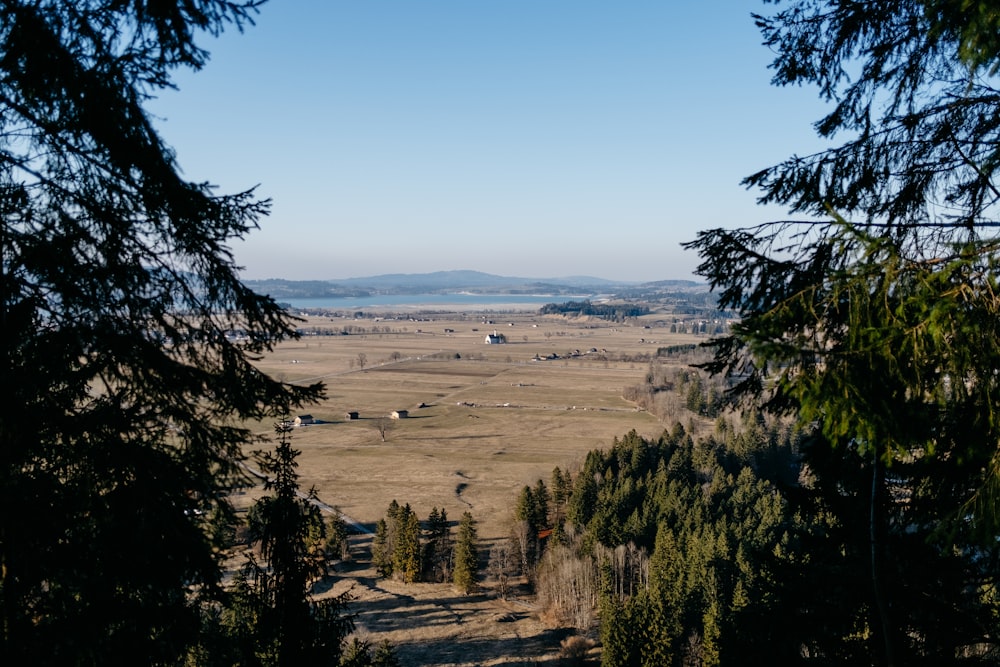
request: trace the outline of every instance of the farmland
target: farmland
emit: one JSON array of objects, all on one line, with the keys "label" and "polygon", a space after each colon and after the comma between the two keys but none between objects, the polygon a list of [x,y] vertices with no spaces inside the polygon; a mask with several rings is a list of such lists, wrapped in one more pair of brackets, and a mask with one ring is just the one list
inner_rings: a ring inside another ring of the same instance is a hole
[{"label": "farmland", "polygon": [[[668,424],[622,397],[624,387],[642,383],[658,348],[697,343],[706,337],[670,332],[673,318],[661,313],[623,323],[510,311],[482,313],[463,312],[368,316],[309,315],[301,323],[302,339],[284,344],[258,363],[261,369],[291,383],[325,382],[327,398],[304,411],[314,422],[294,429],[291,442],[298,451],[301,488],[314,487],[320,499],[370,531],[391,500],[410,504],[419,517],[426,517],[433,507],[445,509],[453,523],[467,510],[476,518],[482,548],[509,534],[512,506],[519,490],[541,478],[548,480],[554,466],[575,471],[591,449],[605,448],[632,428],[644,436],[657,436]],[[553,660],[568,629],[548,627],[532,609],[530,598],[504,602],[490,594],[490,582],[483,577],[483,595],[460,596],[448,584],[406,584],[377,578],[369,561],[370,535],[353,537],[354,561],[342,564],[332,592],[351,591],[359,634],[373,642],[389,639],[405,665],[529,665]],[[486,335],[495,332],[507,338],[505,344],[485,344]],[[384,421],[392,412],[406,410],[406,418]],[[375,426],[388,423],[384,441]],[[237,499],[238,506],[257,493],[252,492]],[[269,434],[270,424],[259,424],[261,434]]]},{"label": "farmland", "polygon": [[[259,364],[263,370],[292,383],[325,382],[327,399],[308,409],[316,423],[295,429],[292,442],[302,453],[299,459],[303,487],[315,486],[321,499],[362,523],[374,524],[392,498],[409,503],[422,516],[433,507],[444,508],[454,517],[469,509],[480,523],[480,535],[487,538],[503,534],[511,500],[522,486],[549,476],[554,466],[571,470],[591,449],[608,446],[613,438],[633,429],[643,435],[658,435],[666,425],[622,398],[622,387],[642,382],[656,348],[705,340],[688,334],[671,334],[664,318],[650,317],[661,326],[640,322],[624,325],[592,320],[570,321],[560,317],[546,318],[526,313],[478,316],[468,313],[441,313],[403,319],[310,317],[302,323],[303,339],[282,345]],[[409,417],[392,421],[383,443],[372,422],[400,410],[406,410]],[[506,335],[507,344],[486,345],[484,339],[495,330]],[[358,412],[358,420],[348,420],[347,412]]]}]

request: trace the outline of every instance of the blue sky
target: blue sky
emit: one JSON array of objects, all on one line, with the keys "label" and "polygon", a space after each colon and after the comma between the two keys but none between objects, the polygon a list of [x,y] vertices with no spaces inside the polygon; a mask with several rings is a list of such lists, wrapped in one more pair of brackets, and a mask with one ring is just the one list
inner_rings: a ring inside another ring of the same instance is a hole
[{"label": "blue sky", "polygon": [[164,92],[148,105],[166,142],[173,147],[187,179],[216,183],[222,193],[258,186],[259,195],[273,199],[272,213],[246,241],[232,245],[245,278],[332,279],[391,273],[466,269],[529,277],[590,275],[622,280],[690,279],[698,258],[679,247],[703,228],[752,224],[785,216],[782,210],[757,207],[754,194],[739,186],[742,177],[796,153],[805,155],[820,146],[811,129],[824,110],[814,89],[771,87],[768,52],[749,14],[771,7],[754,1],[685,2],[558,0],[333,0],[311,3],[274,0],[263,6],[255,27],[203,41],[213,58],[200,73],[178,72],[178,90]]}]

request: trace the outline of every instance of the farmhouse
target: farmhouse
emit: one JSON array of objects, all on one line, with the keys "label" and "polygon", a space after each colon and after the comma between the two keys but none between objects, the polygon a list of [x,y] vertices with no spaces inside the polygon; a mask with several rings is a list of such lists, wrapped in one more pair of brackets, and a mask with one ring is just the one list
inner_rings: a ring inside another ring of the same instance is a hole
[{"label": "farmhouse", "polygon": [[304,414],[296,417],[294,421],[294,426],[298,427],[304,425],[311,424],[315,423],[313,416],[308,414]]},{"label": "farmhouse", "polygon": [[495,329],[492,334],[488,334],[485,338],[485,344],[503,344],[507,342],[505,334],[499,334]]},{"label": "farmhouse", "polygon": [[391,419],[401,419],[408,418],[408,410],[396,410],[391,413]]}]

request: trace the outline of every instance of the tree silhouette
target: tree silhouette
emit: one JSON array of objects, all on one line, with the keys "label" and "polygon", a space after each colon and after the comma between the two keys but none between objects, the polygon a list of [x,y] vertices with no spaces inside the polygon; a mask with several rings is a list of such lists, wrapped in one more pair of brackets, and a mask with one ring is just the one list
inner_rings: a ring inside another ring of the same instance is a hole
[{"label": "tree silhouette", "polygon": [[270,492],[256,502],[249,513],[248,526],[252,544],[259,549],[261,563],[250,553],[237,581],[227,622],[237,647],[246,647],[237,657],[237,664],[258,664],[275,667],[302,665],[338,665],[342,644],[353,624],[341,612],[347,598],[342,596],[317,601],[308,593],[313,580],[325,575],[325,522],[315,502],[315,490],[300,498],[296,459],[299,453],[290,446],[289,435],[291,428],[284,421],[276,426],[279,441],[274,451],[258,453],[260,470],[266,475],[265,492]]},{"label": "tree silhouette", "polygon": [[228,243],[254,230],[269,206],[251,191],[219,196],[209,185],[182,179],[173,154],[154,129],[142,103],[169,84],[175,68],[200,68],[208,57],[195,38],[250,25],[258,3],[203,0],[181,3],[112,3],[60,0],[42,3],[12,0],[0,4],[0,299],[0,372],[8,391],[0,409],[0,660],[7,664],[157,664],[175,661],[198,636],[200,600],[218,590],[219,561],[213,538],[231,518],[226,490],[243,475],[237,466],[243,445],[255,439],[245,424],[289,411],[321,396],[321,386],[291,387],[257,372],[251,361],[296,334],[287,315],[269,298],[255,294],[240,282]]},{"label": "tree silhouette", "polygon": [[[997,216],[1000,128],[995,121],[1000,104],[997,76],[1000,54],[994,9],[988,4],[938,0],[849,3],[807,0],[789,3],[771,15],[756,18],[767,45],[774,50],[775,84],[814,84],[833,109],[815,125],[824,138],[847,137],[815,155],[797,156],[747,177],[745,184],[762,190],[760,199],[811,217],[745,228],[707,230],[689,245],[703,257],[698,270],[719,294],[720,308],[734,310],[740,317],[729,335],[714,341],[715,358],[706,368],[733,376],[735,395],[777,413],[795,415],[807,432],[803,455],[816,476],[810,500],[813,510],[837,517],[831,548],[851,557],[847,572],[866,571],[866,591],[840,603],[841,622],[859,609],[871,631],[855,659],[883,664],[952,662],[959,653],[974,661],[994,642],[996,604],[974,593],[994,580],[981,563],[996,558],[1000,519],[1000,423],[995,408],[1000,397],[1000,303],[996,289],[1000,251]],[[848,637],[858,624],[844,623],[842,631]]]}]

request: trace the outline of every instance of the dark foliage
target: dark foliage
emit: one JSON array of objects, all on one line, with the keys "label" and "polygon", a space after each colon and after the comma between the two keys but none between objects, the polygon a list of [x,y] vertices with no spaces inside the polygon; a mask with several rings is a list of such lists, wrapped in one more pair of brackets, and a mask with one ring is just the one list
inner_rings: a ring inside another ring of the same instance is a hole
[{"label": "dark foliage", "polygon": [[248,519],[251,544],[259,552],[261,561],[251,552],[238,576],[223,614],[223,631],[229,641],[219,656],[212,656],[217,664],[259,665],[263,667],[290,667],[303,664],[334,667],[339,664],[345,636],[353,628],[350,618],[343,615],[346,596],[315,600],[310,593],[311,583],[325,574],[325,523],[316,504],[314,490],[300,497],[296,459],[299,453],[291,447],[288,437],[289,426],[278,424],[279,442],[274,451],[258,453],[260,470],[266,475],[265,495],[254,504]]},{"label": "dark foliage", "polygon": [[561,304],[546,304],[538,312],[543,315],[550,314],[556,314],[597,317],[601,319],[620,322],[630,317],[638,317],[649,313],[649,306],[634,304],[594,304],[587,300],[579,302],[572,301]]},{"label": "dark foliage", "polygon": [[699,270],[719,296],[719,307],[739,313],[730,335],[711,342],[715,358],[704,367],[734,379],[733,395],[771,411],[795,416],[808,436],[803,455],[812,479],[802,511],[831,518],[828,533],[809,536],[815,546],[828,540],[838,557],[815,558],[804,565],[814,573],[799,584],[824,590],[819,568],[844,583],[823,605],[806,606],[817,630],[808,643],[813,660],[887,665],[976,663],[996,660],[997,612],[994,566],[997,556],[1000,423],[993,408],[1000,399],[997,277],[998,247],[996,212],[1000,95],[995,74],[999,56],[993,4],[947,0],[860,2],[805,0],[782,5],[773,15],[756,17],[767,44],[775,51],[775,84],[815,84],[833,110],[815,125],[821,135],[841,142],[815,155],[794,158],[750,176],[745,183],[762,191],[760,200],[814,216],[804,221],[781,221],[752,228],[707,230],[689,245],[703,257]]},{"label": "dark foliage", "polygon": [[[194,37],[250,24],[256,4],[203,0],[181,3],[3,0],[0,4],[0,307],[2,326],[0,369],[7,390],[0,412],[0,660],[5,664],[164,664],[174,662],[198,635],[197,598],[217,590],[219,567],[211,536],[231,518],[225,493],[242,476],[235,466],[252,433],[237,424],[283,412],[319,396],[321,387],[288,387],[257,372],[250,362],[277,342],[295,335],[285,314],[271,301],[242,286],[227,243],[252,231],[268,207],[251,192],[217,196],[208,185],[183,181],[171,152],[153,128],[142,106],[148,96],[169,85],[172,69],[201,67],[207,58]],[[247,334],[239,342],[226,334],[237,327]]]}]

